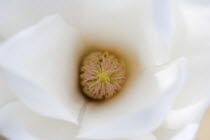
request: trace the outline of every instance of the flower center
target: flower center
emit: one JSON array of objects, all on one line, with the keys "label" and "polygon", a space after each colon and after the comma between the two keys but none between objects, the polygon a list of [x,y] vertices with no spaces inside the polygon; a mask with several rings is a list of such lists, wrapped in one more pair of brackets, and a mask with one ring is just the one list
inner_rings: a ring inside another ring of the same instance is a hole
[{"label": "flower center", "polygon": [[107,99],[111,97],[117,93],[121,90],[126,80],[126,78],[125,63],[112,54],[106,51],[100,51],[96,52],[93,52],[84,58],[83,62],[82,63],[80,73],[81,71],[80,78],[80,83],[82,87],[83,93],[92,99],[96,99],[98,100],[103,99]]}]

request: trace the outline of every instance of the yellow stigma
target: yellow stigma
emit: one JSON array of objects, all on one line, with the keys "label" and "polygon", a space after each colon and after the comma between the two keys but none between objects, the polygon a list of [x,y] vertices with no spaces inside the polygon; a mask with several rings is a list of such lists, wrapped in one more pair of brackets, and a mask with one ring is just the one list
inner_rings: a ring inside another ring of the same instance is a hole
[{"label": "yellow stigma", "polygon": [[105,99],[110,98],[120,91],[122,88],[126,80],[125,63],[112,54],[111,54],[107,52],[97,51],[99,52],[94,52],[85,57],[83,61],[81,66],[80,83],[84,94],[93,99]]},{"label": "yellow stigma", "polygon": [[103,83],[107,82],[110,77],[110,74],[105,72],[106,71],[101,70],[103,71],[99,72],[99,76],[98,79],[99,79],[101,83]]}]

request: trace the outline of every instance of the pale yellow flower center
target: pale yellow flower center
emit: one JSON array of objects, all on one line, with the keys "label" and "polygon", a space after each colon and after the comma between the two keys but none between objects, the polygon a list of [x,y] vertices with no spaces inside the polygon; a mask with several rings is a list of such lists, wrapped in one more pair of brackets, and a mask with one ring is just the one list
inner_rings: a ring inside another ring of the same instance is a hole
[{"label": "pale yellow flower center", "polygon": [[81,67],[80,82],[84,94],[93,99],[105,99],[110,98],[121,90],[126,80],[125,63],[114,55],[108,52],[104,51],[97,51],[99,52],[94,52],[85,57],[83,61]]}]

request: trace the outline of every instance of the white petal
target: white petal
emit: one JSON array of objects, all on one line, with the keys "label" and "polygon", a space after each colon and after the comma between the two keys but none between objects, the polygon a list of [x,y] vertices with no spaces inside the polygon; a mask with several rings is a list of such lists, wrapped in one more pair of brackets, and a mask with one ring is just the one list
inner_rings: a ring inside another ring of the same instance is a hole
[{"label": "white petal", "polygon": [[[21,103],[17,102],[14,102],[9,104],[3,108],[0,109],[0,135],[2,135],[6,137],[11,140],[61,140],[92,140],[90,139],[77,139],[74,137],[77,133],[78,128],[77,127],[63,121],[60,121],[48,118],[42,117],[32,112]],[[156,140],[154,135],[153,137],[153,135],[149,133],[135,138],[123,139],[114,139],[117,140]]]},{"label": "white petal", "polygon": [[191,105],[184,108],[178,109],[176,110],[172,109],[169,113],[166,120],[162,123],[161,127],[156,130],[155,131],[154,133],[159,139],[164,140],[182,140],[184,139],[189,140],[193,140],[197,131],[198,128],[201,120],[205,112],[209,105],[209,104],[208,100],[204,100],[197,103]]},{"label": "white petal", "polygon": [[[157,140],[155,136],[155,135],[152,134],[152,133],[149,133],[136,137],[125,138],[119,139],[99,139],[102,140]],[[80,140],[94,140],[92,139],[77,139]]]},{"label": "white petal", "polygon": [[176,15],[177,10],[175,10],[175,5],[174,1],[162,0],[154,0],[154,20],[155,18],[157,28],[159,32],[162,37],[162,38],[166,43],[170,43],[172,41],[173,35],[175,31],[176,23],[177,22]]},{"label": "white petal", "polygon": [[78,64],[76,60],[77,57],[75,53],[77,45],[77,37],[74,30],[67,25],[60,16],[52,16],[46,18],[38,24],[18,34],[3,44],[3,45],[0,49],[0,62],[1,74],[5,79],[11,89],[13,89],[16,96],[34,111],[47,116],[70,121],[76,123],[78,118],[79,113],[84,101],[82,96],[79,93],[77,78],[77,70]]},{"label": "white petal", "polygon": [[195,135],[197,131],[199,124],[195,123],[191,123],[187,125],[180,129],[176,130],[163,129],[157,130],[159,131],[155,133],[157,133],[156,135],[158,140],[193,140],[195,139]]},{"label": "white petal", "polygon": [[175,52],[174,56],[186,55],[193,54],[191,53],[196,53],[196,51],[200,50],[204,52],[208,47],[210,43],[209,39],[210,35],[210,29],[209,25],[210,21],[209,22],[210,12],[210,5],[198,5],[190,3],[180,1],[179,6],[179,8],[184,19],[185,24],[186,32],[185,42],[181,42],[182,44],[176,46],[173,51]]},{"label": "white petal", "polygon": [[196,5],[201,4],[205,5],[210,4],[210,1],[208,0],[181,0],[184,2],[188,2],[192,4],[198,4]]},{"label": "white petal", "polygon": [[210,50],[210,49],[206,49],[206,52],[198,51],[197,50],[197,54],[195,53],[190,57],[189,55],[188,59],[189,57],[189,69],[188,76],[186,82],[186,84],[182,92],[178,98],[177,99],[176,104],[176,108],[182,107],[199,101],[199,100],[206,99],[210,99],[210,89],[209,85],[210,81],[210,72],[209,74],[210,68],[210,60],[209,62],[210,56],[210,51],[207,50]]},{"label": "white petal", "polygon": [[84,1],[84,11],[81,17],[80,24],[79,28],[83,35],[85,40],[91,42],[100,42],[104,43],[105,42],[118,43],[126,46],[128,50],[133,50],[140,59],[144,65],[150,66],[153,65],[157,65],[162,64],[168,61],[168,52],[167,48],[160,39],[159,35],[157,32],[154,20],[153,4],[152,0],[143,1],[143,0],[97,0],[93,0],[89,1]]},{"label": "white petal", "polygon": [[154,19],[157,27],[158,33],[158,34],[164,42],[166,44],[167,54],[168,52],[170,57],[174,52],[174,49],[172,48],[177,48],[177,46],[179,46],[183,45],[183,42],[185,38],[186,32],[183,16],[179,6],[179,1],[173,0],[153,0],[154,2]]},{"label": "white petal", "polygon": [[183,55],[187,57],[189,61],[189,72],[188,76],[187,83],[184,88],[183,92],[178,98],[176,102],[176,106],[177,108],[184,107],[184,106],[189,105],[203,99],[204,98],[210,98],[210,85],[209,87],[210,79],[210,60],[209,62],[210,56],[210,39],[209,41],[210,35],[210,19],[209,21],[210,13],[210,5],[198,5],[186,3],[186,4],[181,3],[180,6],[184,15],[187,33],[186,42],[179,46],[174,47],[175,56],[183,56]]},{"label": "white petal", "polygon": [[157,140],[155,136],[153,134],[149,133],[150,134],[145,134],[145,135],[133,138],[125,139],[128,140]]},{"label": "white petal", "polygon": [[[135,51],[144,65],[157,65],[165,63],[169,60],[168,47],[161,41],[157,30],[154,21],[153,0],[148,0],[147,2],[143,1],[135,0],[105,0],[107,1],[99,0],[84,1],[82,0],[60,0],[62,1],[55,0],[51,1],[45,0],[31,0],[33,1],[22,0],[18,1],[14,0],[2,0],[0,3],[0,16],[2,20],[0,22],[0,35],[6,38],[19,31],[25,27],[30,25],[34,23],[40,19],[40,18],[53,13],[58,13],[65,17],[69,23],[73,25],[79,29],[83,34],[85,40],[90,40],[89,38],[99,41],[100,40],[104,40],[105,42],[120,41],[116,43],[129,42],[133,43],[125,46]],[[12,26],[15,24],[17,26]]]},{"label": "white petal", "polygon": [[12,94],[11,90],[7,87],[6,83],[2,80],[2,77],[0,77],[0,108],[6,104],[14,100],[15,100],[15,96]]},{"label": "white petal", "polygon": [[173,63],[162,67],[155,70],[148,70],[143,73],[137,81],[135,81],[125,89],[122,93],[111,100],[104,103],[94,103],[90,102],[87,107],[81,127],[81,130],[78,137],[87,138],[93,138],[97,139],[102,138],[116,138],[136,136],[141,135],[155,128],[159,125],[169,109],[173,102],[176,96],[178,91],[183,83],[183,79],[185,74],[185,59],[180,59]]},{"label": "white petal", "polygon": [[184,140],[182,139],[189,140],[194,140],[195,136],[196,133],[199,125],[197,124],[191,123],[193,124],[190,124],[185,127],[177,134],[173,137],[172,136],[171,140]]},{"label": "white petal", "polygon": [[166,127],[172,129],[177,129],[182,127],[190,123],[195,122],[200,122],[200,121],[209,105],[209,102],[207,101],[198,101],[200,102],[191,105],[184,108],[171,110],[167,117],[166,122]]},{"label": "white petal", "polygon": [[22,125],[15,114],[16,113],[20,110],[16,109],[18,108],[18,104],[14,104],[12,103],[8,104],[0,109],[0,128],[1,132],[0,134],[9,139],[10,140],[36,140],[28,133],[27,133],[25,129],[23,129]]},{"label": "white petal", "polygon": [[[15,96],[11,93],[11,91],[7,86],[5,82],[0,75],[0,107],[1,107],[6,104],[10,102],[11,101],[15,100]],[[0,48],[1,46],[1,37],[0,39]]]},{"label": "white petal", "polygon": [[4,136],[10,140],[71,140],[69,139],[74,140],[74,138],[73,138],[77,131],[77,128],[71,124],[66,122],[52,119],[48,118],[42,117],[32,112],[22,104],[18,102],[14,102],[10,104],[9,104],[0,110],[0,134]]},{"label": "white petal", "polygon": [[58,13],[65,17],[65,18],[69,23],[76,24],[78,16],[81,11],[80,8],[82,4],[81,0],[29,0],[31,1],[25,0],[1,0],[0,3],[0,18],[1,16],[0,25],[0,34],[3,38],[7,38],[23,29],[28,26],[30,26],[38,21],[42,18],[48,15],[52,15],[53,14]]}]

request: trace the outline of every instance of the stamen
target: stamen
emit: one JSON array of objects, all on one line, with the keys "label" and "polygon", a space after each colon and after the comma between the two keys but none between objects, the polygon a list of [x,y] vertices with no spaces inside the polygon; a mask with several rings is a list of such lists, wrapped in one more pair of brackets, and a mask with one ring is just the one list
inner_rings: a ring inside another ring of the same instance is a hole
[{"label": "stamen", "polygon": [[93,99],[97,99],[98,100],[111,98],[111,97],[119,92],[122,88],[126,80],[126,78],[125,63],[112,54],[108,52],[98,51],[99,52],[94,52],[85,57],[82,63],[81,70],[80,79],[80,83],[84,94]]}]

